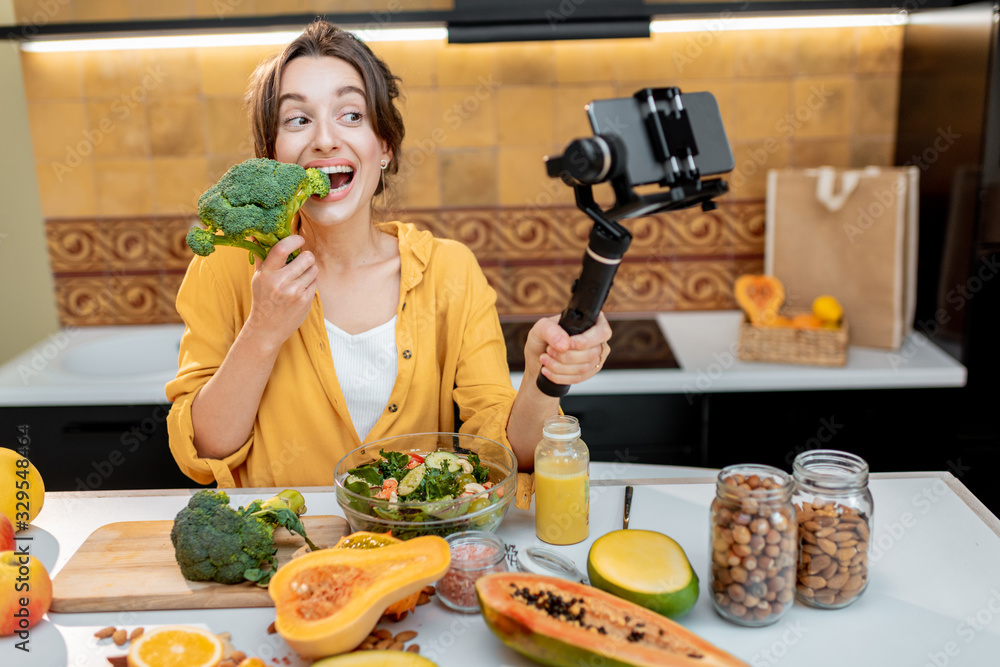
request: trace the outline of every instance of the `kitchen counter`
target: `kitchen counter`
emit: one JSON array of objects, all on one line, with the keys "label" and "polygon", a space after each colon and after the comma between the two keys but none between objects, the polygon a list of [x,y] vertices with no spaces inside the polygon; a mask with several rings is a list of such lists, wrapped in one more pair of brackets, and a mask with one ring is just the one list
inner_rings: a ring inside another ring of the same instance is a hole
[{"label": "kitchen counter", "polygon": [[[660,313],[657,318],[681,369],[645,370],[602,370],[596,377],[570,389],[574,395],[664,394],[675,393],[690,395],[729,392],[802,391],[808,390],[961,387],[966,383],[966,368],[918,332],[910,333],[899,352],[850,346],[846,366],[834,368],[827,367],[740,361],[737,357],[739,330],[743,315],[740,311],[700,311],[692,312]],[[515,387],[519,386],[520,375],[514,377]]]},{"label": "kitchen counter", "polygon": [[[735,352],[741,315],[738,311],[663,312],[656,317],[681,367],[677,369],[606,370],[570,391],[576,395],[656,394],[704,394],[720,392],[894,388],[962,387],[966,380],[966,369],[918,332],[911,333],[899,352],[851,347],[846,367],[832,368],[738,361]],[[149,325],[145,326],[69,328],[54,335],[0,367],[0,406],[137,405],[166,403],[163,385],[175,375],[178,345],[184,325]],[[523,374],[512,373],[512,382],[518,387]]]},{"label": "kitchen counter", "polygon": [[[979,667],[996,664],[1000,637],[1000,522],[949,472],[872,474],[871,486],[875,507],[869,590],[851,607],[833,612],[796,606],[776,625],[753,629],[734,626],[714,613],[708,592],[709,506],[714,496],[714,471],[616,463],[592,463],[591,536],[581,544],[555,548],[582,567],[594,538],[620,527],[624,484],[635,484],[630,528],[664,531],[684,546],[703,588],[697,604],[681,624],[753,665],[853,666],[936,665]],[[29,631],[30,654],[15,650],[15,638],[0,638],[0,663],[34,667],[107,667],[106,657],[123,653],[107,640],[100,643],[91,635],[106,625],[133,628],[178,623],[205,627],[215,632],[231,632],[234,646],[271,664],[303,665],[278,636],[265,633],[275,614],[271,608],[239,609],[54,613]],[[94,529],[116,521],[170,519],[186,504],[190,490],[50,493],[33,526],[17,537],[55,575]],[[392,631],[415,630],[422,653],[443,667],[477,665],[528,667],[534,664],[502,645],[477,615],[455,615],[434,598],[402,622],[384,625]],[[534,536],[532,512],[512,508],[498,533],[509,544],[520,550],[539,543]],[[330,487],[302,488],[311,515],[342,515]],[[231,494],[234,505],[264,496],[275,489],[243,489]]]}]

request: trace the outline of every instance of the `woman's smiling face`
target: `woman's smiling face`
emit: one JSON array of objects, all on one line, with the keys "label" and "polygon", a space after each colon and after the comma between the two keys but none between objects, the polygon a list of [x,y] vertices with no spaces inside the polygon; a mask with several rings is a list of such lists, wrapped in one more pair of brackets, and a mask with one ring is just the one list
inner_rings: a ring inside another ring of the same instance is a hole
[{"label": "woman's smiling face", "polygon": [[327,56],[294,58],[286,64],[282,73],[279,94],[279,124],[275,146],[275,160],[318,168],[329,173],[331,180],[331,192],[326,198],[311,197],[302,210],[309,219],[320,224],[334,224],[352,219],[361,214],[367,222],[370,215],[370,202],[381,174],[381,161],[392,157],[383,141],[375,134],[368,113],[363,80],[353,66],[338,58]]}]

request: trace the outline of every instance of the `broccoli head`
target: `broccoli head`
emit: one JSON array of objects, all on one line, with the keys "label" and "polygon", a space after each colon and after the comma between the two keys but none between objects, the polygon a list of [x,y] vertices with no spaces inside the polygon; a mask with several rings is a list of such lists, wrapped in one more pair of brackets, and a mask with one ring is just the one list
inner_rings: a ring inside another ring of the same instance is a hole
[{"label": "broccoli head", "polygon": [[175,550],[175,556],[184,577],[192,581],[214,581],[226,584],[239,583],[247,579],[247,572],[259,573],[264,564],[273,566],[275,550],[273,539],[273,526],[259,517],[247,516],[229,507],[229,498],[225,492],[203,489],[194,494],[186,507],[176,515],[171,532],[171,540]]},{"label": "broccoli head", "polygon": [[187,236],[187,243],[196,255],[208,256],[219,244],[249,249],[251,264],[255,255],[264,260],[272,246],[291,233],[291,224],[295,214],[311,195],[326,196],[330,189],[329,176],[318,169],[262,158],[254,158],[232,166],[216,184],[212,185],[199,199],[199,218],[206,228],[192,227]]}]

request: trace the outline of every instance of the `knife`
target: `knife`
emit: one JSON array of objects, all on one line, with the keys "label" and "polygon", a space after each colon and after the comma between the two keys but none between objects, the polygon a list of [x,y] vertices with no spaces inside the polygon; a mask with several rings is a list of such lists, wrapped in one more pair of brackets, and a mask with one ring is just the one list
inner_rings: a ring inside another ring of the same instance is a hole
[{"label": "knife", "polygon": [[629,484],[625,489],[624,509],[623,516],[623,529],[628,529],[629,525],[630,512],[633,492],[633,487]]},{"label": "knife", "polygon": [[556,551],[543,547],[533,546],[517,553],[518,568],[522,571],[531,573],[551,575],[589,585],[590,583],[588,576],[577,568],[574,562]]}]

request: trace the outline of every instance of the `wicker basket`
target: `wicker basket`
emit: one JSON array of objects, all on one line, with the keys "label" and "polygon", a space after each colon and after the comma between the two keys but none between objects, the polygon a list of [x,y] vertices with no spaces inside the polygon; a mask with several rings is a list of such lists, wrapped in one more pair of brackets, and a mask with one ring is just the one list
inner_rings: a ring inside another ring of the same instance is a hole
[{"label": "wicker basket", "polygon": [[[800,329],[789,327],[764,327],[752,324],[746,320],[741,324],[738,352],[739,360],[746,361],[770,362],[809,365],[832,366],[841,366],[846,365],[848,341],[848,324],[845,317],[839,329]],[[783,311],[781,314],[791,318],[800,313],[806,313],[810,311]]]}]

